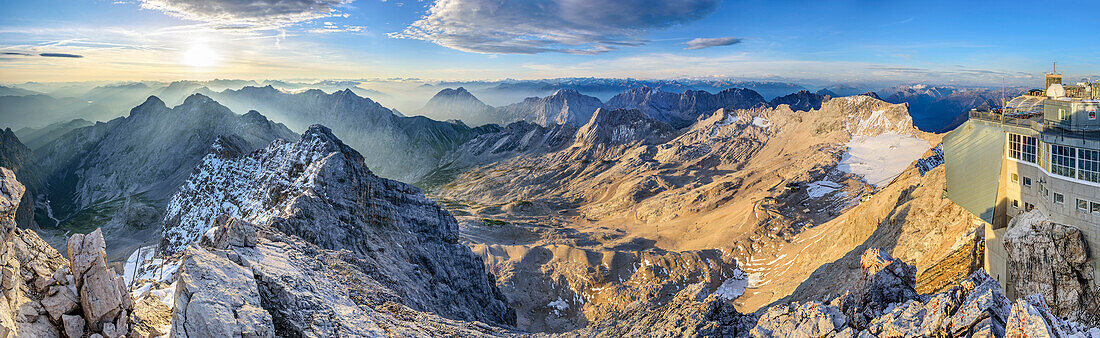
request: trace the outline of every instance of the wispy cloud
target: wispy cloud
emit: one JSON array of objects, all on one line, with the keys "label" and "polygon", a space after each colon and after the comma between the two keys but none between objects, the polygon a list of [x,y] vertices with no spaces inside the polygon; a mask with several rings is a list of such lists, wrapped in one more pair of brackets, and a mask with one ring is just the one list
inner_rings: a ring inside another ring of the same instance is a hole
[{"label": "wispy cloud", "polygon": [[76,54],[62,53],[40,53],[39,56],[44,57],[50,57],[71,58],[83,58],[83,55]]},{"label": "wispy cloud", "polygon": [[79,54],[63,53],[48,52],[33,54],[35,53],[21,52],[2,52],[0,55],[11,56],[19,56],[30,57],[37,56],[42,57],[65,58],[83,58],[84,56]]},{"label": "wispy cloud", "polygon": [[714,12],[718,5],[718,0],[664,0],[586,1],[564,0],[439,0],[432,5],[427,15],[401,31],[388,34],[392,38],[419,39],[457,50],[480,53],[528,54],[551,52],[578,54],[596,54],[627,46],[645,45],[644,32],[698,20]]},{"label": "wispy cloud", "polygon": [[701,49],[710,47],[727,46],[741,43],[743,40],[742,38],[728,37],[720,37],[716,38],[696,38],[684,43],[688,46],[684,49]]},{"label": "wispy cloud", "polygon": [[344,16],[337,8],[354,0],[269,0],[265,1],[245,0],[141,0],[141,7],[156,10],[182,19],[193,20],[217,24],[222,29],[271,29],[320,18]]}]

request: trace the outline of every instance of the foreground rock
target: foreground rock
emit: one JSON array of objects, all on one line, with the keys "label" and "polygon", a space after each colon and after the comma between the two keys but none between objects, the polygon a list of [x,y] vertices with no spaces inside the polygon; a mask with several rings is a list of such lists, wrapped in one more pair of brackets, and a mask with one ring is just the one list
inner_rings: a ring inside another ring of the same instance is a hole
[{"label": "foreground rock", "polygon": [[99,229],[87,235],[78,234],[69,239],[69,260],[65,258],[30,230],[14,229],[14,215],[24,190],[11,171],[0,167],[0,229],[3,241],[0,251],[0,279],[3,295],[0,305],[0,337],[82,337],[86,336],[123,337],[129,333],[132,300],[121,277],[106,265],[106,255],[102,233]]},{"label": "foreground rock", "polygon": [[1038,211],[1032,211],[1012,219],[1004,236],[1004,244],[1007,251],[1009,272],[1014,277],[1009,279],[1019,295],[1039,294],[1046,300],[1051,312],[1062,318],[1100,324],[1100,291],[1093,280],[1093,268],[1088,262],[1090,251],[1083,232],[1076,228],[1050,222]]},{"label": "foreground rock", "polygon": [[862,285],[827,303],[815,301],[777,304],[752,314],[737,313],[731,304],[714,294],[707,295],[702,284],[686,288],[678,294],[673,302],[658,308],[640,308],[633,313],[568,334],[579,336],[716,336],[790,337],[1100,337],[1100,330],[1060,319],[1048,308],[1042,296],[1037,294],[1022,298],[1014,304],[1004,295],[998,283],[982,271],[976,272],[947,291],[935,294],[917,295],[913,290],[913,268],[877,249],[864,252]]}]

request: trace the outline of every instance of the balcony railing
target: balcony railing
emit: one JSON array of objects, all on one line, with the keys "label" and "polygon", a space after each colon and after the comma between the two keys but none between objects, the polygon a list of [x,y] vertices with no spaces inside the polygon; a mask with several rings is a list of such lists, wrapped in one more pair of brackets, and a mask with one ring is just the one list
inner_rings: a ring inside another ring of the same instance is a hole
[{"label": "balcony railing", "polygon": [[978,119],[1002,124],[1028,128],[1044,134],[1062,137],[1088,140],[1093,141],[1100,141],[1100,131],[1092,128],[1069,128],[1059,124],[1049,125],[1043,121],[1041,115],[1026,118],[1020,117],[1006,116],[998,112],[992,111],[983,111],[973,110],[969,112],[969,118],[974,119]]}]

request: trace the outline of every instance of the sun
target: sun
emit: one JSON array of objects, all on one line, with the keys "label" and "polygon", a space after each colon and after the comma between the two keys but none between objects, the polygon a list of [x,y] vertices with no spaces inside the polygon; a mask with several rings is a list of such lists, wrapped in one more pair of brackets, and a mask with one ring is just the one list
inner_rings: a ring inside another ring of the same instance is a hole
[{"label": "sun", "polygon": [[182,55],[181,63],[188,66],[198,68],[206,68],[215,66],[220,62],[220,57],[216,51],[209,47],[204,45],[195,45],[186,50]]}]

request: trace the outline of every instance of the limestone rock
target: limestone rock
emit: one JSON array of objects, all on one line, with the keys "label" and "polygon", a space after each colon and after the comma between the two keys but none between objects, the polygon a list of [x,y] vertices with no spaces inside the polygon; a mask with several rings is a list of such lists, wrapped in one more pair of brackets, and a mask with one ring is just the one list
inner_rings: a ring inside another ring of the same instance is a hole
[{"label": "limestone rock", "polygon": [[[833,301],[848,317],[851,325],[858,329],[866,329],[871,319],[881,316],[891,304],[901,304],[912,300],[916,300],[920,298],[915,289],[916,280],[915,275],[916,271],[915,267],[892,257],[884,251],[877,248],[873,248],[864,252],[861,258],[862,274],[857,284],[848,293]],[[918,308],[912,311],[920,312]]]},{"label": "limestone rock", "polygon": [[1100,291],[1093,280],[1093,268],[1088,262],[1089,246],[1081,230],[1073,227],[1052,223],[1037,210],[1018,216],[1011,220],[1004,237],[1004,244],[1007,251],[1009,273],[1012,277],[1008,278],[1019,295],[1039,294],[1047,301],[1051,311],[1057,316],[1074,320],[1100,324]]},{"label": "limestone rock", "polygon": [[760,318],[756,326],[749,332],[750,336],[757,338],[786,337],[821,337],[845,329],[847,322],[847,318],[837,307],[819,302],[793,302],[789,304],[769,307]]},{"label": "limestone rock", "polygon": [[64,328],[64,331],[68,337],[83,337],[85,330],[85,325],[86,323],[82,316],[75,315],[63,315],[62,320]]},{"label": "limestone rock", "polygon": [[59,285],[50,286],[49,292],[46,297],[42,299],[41,303],[54,321],[60,320],[63,315],[67,314],[76,309],[79,303],[79,297],[67,287]]},{"label": "limestone rock", "polygon": [[176,302],[173,310],[172,337],[274,337],[274,327],[270,314],[260,308],[261,303],[260,294],[251,271],[228,260],[225,256],[212,253],[197,247],[189,247],[184,253],[184,260],[177,281],[175,298]]},{"label": "limestone rock", "polygon": [[1039,294],[1035,294],[1018,299],[1012,308],[1005,334],[1005,338],[1013,338],[1032,337],[1036,338],[1049,337],[1062,337],[1066,336],[1062,329],[1060,320],[1054,316],[1043,297]]}]

